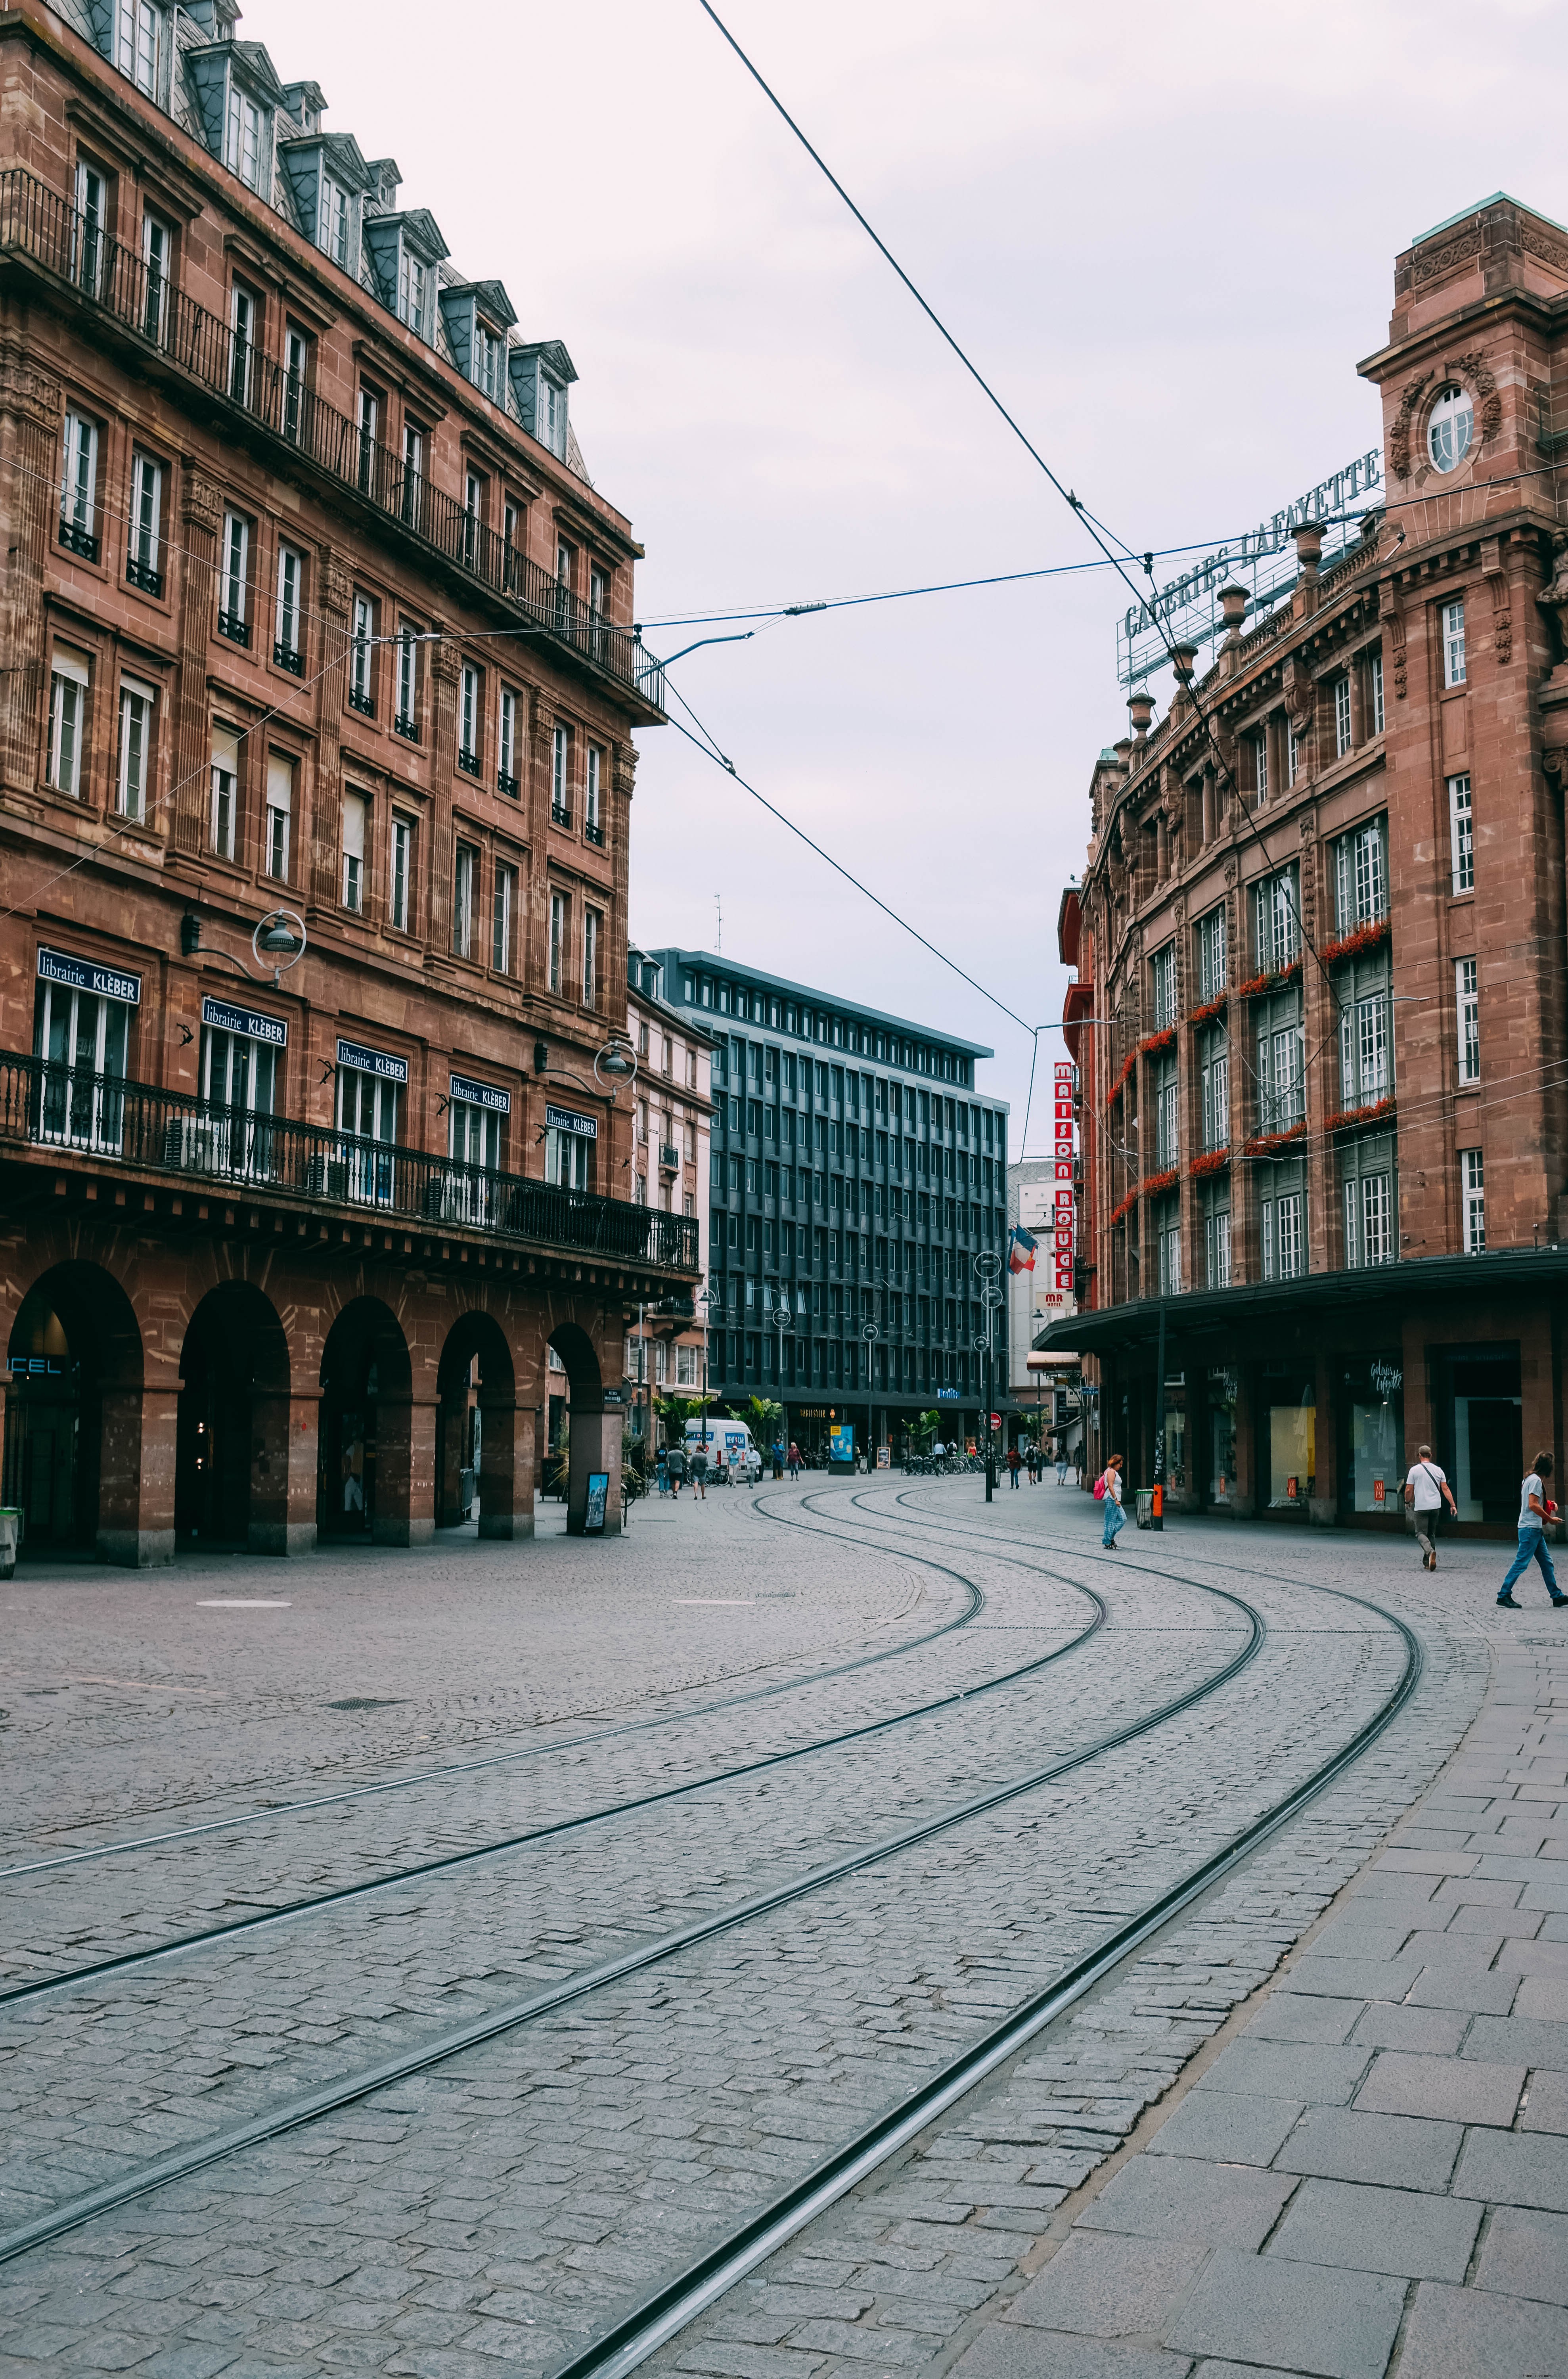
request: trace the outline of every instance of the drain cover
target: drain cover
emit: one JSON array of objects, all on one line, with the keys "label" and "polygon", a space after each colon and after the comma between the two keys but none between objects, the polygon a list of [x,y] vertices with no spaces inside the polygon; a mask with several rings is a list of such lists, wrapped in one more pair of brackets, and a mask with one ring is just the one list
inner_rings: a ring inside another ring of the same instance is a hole
[{"label": "drain cover", "polygon": [[389,1707],[401,1706],[407,1697],[352,1697],[327,1703],[325,1707],[331,1709],[342,1711],[359,1711]]}]

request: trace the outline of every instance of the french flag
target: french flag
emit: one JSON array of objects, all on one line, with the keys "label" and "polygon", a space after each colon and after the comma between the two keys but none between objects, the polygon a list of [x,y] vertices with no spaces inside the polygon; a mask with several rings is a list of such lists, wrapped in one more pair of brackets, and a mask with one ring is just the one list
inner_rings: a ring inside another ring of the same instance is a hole
[{"label": "french flag", "polygon": [[1031,1234],[1020,1226],[1015,1226],[1010,1232],[1010,1244],[1008,1259],[1008,1271],[1015,1274],[1034,1269],[1037,1241]]}]

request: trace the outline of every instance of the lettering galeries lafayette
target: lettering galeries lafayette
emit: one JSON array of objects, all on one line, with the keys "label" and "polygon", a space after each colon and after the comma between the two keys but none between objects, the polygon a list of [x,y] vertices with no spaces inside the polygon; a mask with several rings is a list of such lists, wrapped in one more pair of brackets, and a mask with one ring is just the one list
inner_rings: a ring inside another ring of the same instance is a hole
[{"label": "lettering galeries lafayette", "polygon": [[1055,1277],[1056,1289],[1073,1289],[1076,1216],[1073,1172],[1074,1140],[1073,1093],[1075,1069],[1069,1060],[1055,1062]]}]

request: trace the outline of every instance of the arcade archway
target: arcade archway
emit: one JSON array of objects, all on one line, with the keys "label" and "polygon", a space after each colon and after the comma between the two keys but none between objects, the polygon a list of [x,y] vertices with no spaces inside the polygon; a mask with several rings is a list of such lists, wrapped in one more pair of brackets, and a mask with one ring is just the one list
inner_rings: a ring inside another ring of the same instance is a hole
[{"label": "arcade archway", "polygon": [[181,1360],[182,1383],[176,1423],[175,1529],[178,1544],[224,1550],[270,1551],[286,1504],[286,1414],[289,1386],[287,1346],[282,1324],[270,1300],[250,1283],[232,1280],[211,1290],[198,1305],[187,1328]]},{"label": "arcade archway", "polygon": [[128,1298],[112,1274],[79,1260],[56,1266],[42,1275],[21,1302],[8,1342],[2,1500],[22,1509],[21,1559],[92,1556],[107,1526],[112,1534],[123,1489],[135,1492],[140,1460],[139,1406],[143,1367],[141,1333]]}]

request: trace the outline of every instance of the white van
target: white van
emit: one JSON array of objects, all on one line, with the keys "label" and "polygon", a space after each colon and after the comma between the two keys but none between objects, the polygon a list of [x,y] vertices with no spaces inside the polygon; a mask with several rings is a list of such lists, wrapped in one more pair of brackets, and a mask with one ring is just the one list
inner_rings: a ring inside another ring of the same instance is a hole
[{"label": "white van", "polygon": [[754,1483],[763,1476],[763,1462],[744,1421],[709,1415],[705,1424],[701,1419],[687,1421],[684,1443],[688,1458],[703,1448],[705,1427],[706,1437],[706,1450],[711,1474],[720,1454],[732,1479]]}]

